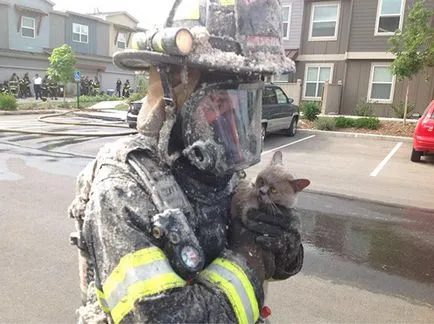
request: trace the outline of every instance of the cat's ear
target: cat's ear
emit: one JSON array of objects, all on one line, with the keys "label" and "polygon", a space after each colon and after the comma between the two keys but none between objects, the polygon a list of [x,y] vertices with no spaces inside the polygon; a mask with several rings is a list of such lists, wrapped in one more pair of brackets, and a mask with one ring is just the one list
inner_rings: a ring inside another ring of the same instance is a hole
[{"label": "cat's ear", "polygon": [[276,151],[273,156],[271,161],[270,166],[281,165],[283,165],[283,159],[282,152],[280,151]]},{"label": "cat's ear", "polygon": [[306,179],[296,179],[294,180],[290,180],[290,181],[295,189],[296,192],[300,192],[306,188],[306,187],[310,185],[310,180]]}]

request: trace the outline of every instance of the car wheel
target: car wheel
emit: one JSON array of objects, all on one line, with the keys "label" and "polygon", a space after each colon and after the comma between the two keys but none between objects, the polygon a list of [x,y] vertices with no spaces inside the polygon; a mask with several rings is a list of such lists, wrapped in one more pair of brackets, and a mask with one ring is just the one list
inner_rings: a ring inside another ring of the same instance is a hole
[{"label": "car wheel", "polygon": [[264,148],[264,142],[266,135],[266,126],[267,125],[263,124],[261,126],[261,152]]},{"label": "car wheel", "polygon": [[421,158],[421,156],[424,154],[420,151],[417,151],[413,148],[411,155],[411,161],[414,162],[420,162]]},{"label": "car wheel", "polygon": [[291,121],[290,125],[286,132],[288,136],[292,137],[296,135],[297,131],[298,119],[297,117],[294,117]]}]

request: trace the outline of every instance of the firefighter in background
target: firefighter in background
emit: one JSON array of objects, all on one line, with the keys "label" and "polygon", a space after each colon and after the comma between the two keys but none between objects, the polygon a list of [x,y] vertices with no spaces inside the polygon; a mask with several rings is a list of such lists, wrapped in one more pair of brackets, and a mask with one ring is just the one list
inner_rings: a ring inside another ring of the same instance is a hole
[{"label": "firefighter in background", "polygon": [[8,89],[10,94],[16,97],[20,96],[19,95],[19,78],[16,73],[13,73],[8,83]]},{"label": "firefighter in background", "polygon": [[[164,28],[155,33],[135,34],[134,49],[116,53],[113,61],[118,67],[132,71],[149,70],[149,90],[137,119],[138,135],[125,137],[102,148],[97,156],[78,176],[76,196],[69,208],[69,215],[75,220],[78,231],[72,234],[71,240],[79,249],[80,284],[84,305],[78,311],[80,323],[256,323],[265,316],[263,283],[266,279],[284,280],[298,273],[303,265],[303,249],[299,232],[288,222],[289,210],[278,209],[273,217],[258,209],[250,209],[245,225],[230,215],[231,199],[244,168],[257,164],[261,160],[262,77],[295,70],[294,62],[284,56],[281,45],[280,18],[280,0],[208,0],[205,7],[198,7],[202,2],[179,0],[174,3]],[[226,102],[224,110],[220,102]]]},{"label": "firefighter in background", "polygon": [[131,93],[131,87],[128,79],[127,79],[124,84],[122,92],[122,97],[125,98],[129,98]]},{"label": "firefighter in background", "polygon": [[56,100],[58,99],[58,85],[56,81],[53,77],[48,77],[47,83],[48,91],[49,95],[51,99]]},{"label": "firefighter in background", "polygon": [[122,97],[121,96],[122,83],[120,79],[118,79],[116,83],[116,94],[118,97]]}]

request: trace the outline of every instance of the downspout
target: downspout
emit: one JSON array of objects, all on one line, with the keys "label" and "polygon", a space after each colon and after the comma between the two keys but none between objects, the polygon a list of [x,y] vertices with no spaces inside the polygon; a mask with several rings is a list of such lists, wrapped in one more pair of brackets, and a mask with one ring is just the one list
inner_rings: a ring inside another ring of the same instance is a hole
[{"label": "downspout", "polygon": [[351,0],[350,8],[350,12],[348,24],[348,28],[349,30],[346,42],[347,42],[345,56],[344,74],[342,82],[341,94],[340,96],[339,111],[339,115],[341,112],[341,107],[343,99],[344,89],[344,88],[346,84],[347,74],[348,62],[347,55],[349,48],[349,42],[351,34],[351,28],[353,13],[353,5],[355,0]]}]

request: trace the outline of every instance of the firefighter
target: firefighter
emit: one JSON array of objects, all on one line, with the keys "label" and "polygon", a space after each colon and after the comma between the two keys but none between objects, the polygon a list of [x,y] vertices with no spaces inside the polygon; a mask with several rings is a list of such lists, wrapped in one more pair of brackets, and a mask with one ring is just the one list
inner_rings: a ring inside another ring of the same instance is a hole
[{"label": "firefighter", "polygon": [[8,83],[8,89],[10,94],[16,97],[20,96],[19,95],[19,78],[16,73],[13,73]]},{"label": "firefighter", "polygon": [[[135,50],[115,53],[114,62],[119,68],[149,71],[149,91],[138,116],[138,135],[123,138],[102,148],[97,157],[78,175],[76,196],[69,208],[69,214],[75,221],[77,229],[71,236],[71,242],[78,246],[80,277],[83,306],[78,309],[79,323],[254,323],[260,321],[264,303],[263,283],[268,279],[283,280],[300,272],[303,262],[303,249],[299,232],[281,221],[291,211],[280,209],[279,217],[271,218],[264,211],[251,209],[246,226],[229,215],[231,199],[243,170],[261,160],[262,77],[294,69],[294,63],[282,54],[280,35],[280,5],[278,0],[232,1],[209,0],[210,6],[197,7],[198,1],[175,1],[164,28],[157,33],[137,34],[134,41]],[[223,97],[230,109],[220,110]],[[261,250],[258,255],[250,250]]]},{"label": "firefighter", "polygon": [[125,98],[129,98],[131,93],[131,86],[128,79],[127,79],[124,84],[122,92],[122,97]]}]

